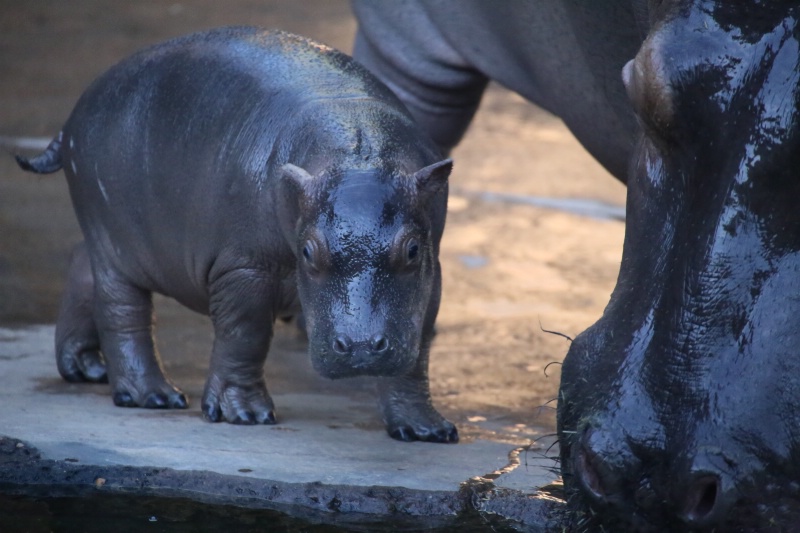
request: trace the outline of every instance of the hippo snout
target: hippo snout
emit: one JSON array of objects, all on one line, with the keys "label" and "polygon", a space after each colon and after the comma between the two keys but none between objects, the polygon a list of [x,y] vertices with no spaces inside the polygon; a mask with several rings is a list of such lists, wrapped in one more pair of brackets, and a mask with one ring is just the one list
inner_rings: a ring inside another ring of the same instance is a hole
[{"label": "hippo snout", "polygon": [[378,333],[361,340],[355,341],[345,334],[337,335],[333,342],[332,348],[334,356],[341,364],[349,367],[354,374],[378,375],[392,375],[397,364],[394,360],[396,355],[387,336],[382,333]]},{"label": "hippo snout", "polygon": [[390,348],[390,342],[386,335],[382,333],[377,333],[365,341],[355,342],[346,334],[340,334],[335,337],[332,343],[332,349],[334,353],[340,356],[351,356],[355,354],[370,356],[379,356],[388,352]]},{"label": "hippo snout", "polygon": [[615,509],[616,513],[629,516],[637,514],[651,523],[689,526],[692,530],[711,531],[725,524],[737,499],[737,489],[730,473],[732,462],[724,457],[719,449],[686,451],[692,457],[671,465],[664,460],[664,450],[628,445],[623,436],[609,433],[597,428],[587,428],[573,452],[572,469],[582,492],[596,505]]},{"label": "hippo snout", "polygon": [[325,338],[318,338],[317,342],[311,342],[309,347],[313,366],[320,375],[333,379],[357,376],[377,376],[390,377],[404,374],[410,371],[416,361],[414,343],[401,335],[394,335],[387,331],[366,332],[362,330],[357,332],[341,330]]}]

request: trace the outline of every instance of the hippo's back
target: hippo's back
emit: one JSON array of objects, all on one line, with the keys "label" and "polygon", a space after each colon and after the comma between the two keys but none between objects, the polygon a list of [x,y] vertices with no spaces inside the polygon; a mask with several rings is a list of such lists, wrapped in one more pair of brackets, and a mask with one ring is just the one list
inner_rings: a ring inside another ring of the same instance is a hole
[{"label": "hippo's back", "polygon": [[84,146],[100,147],[118,127],[128,144],[139,134],[170,131],[170,141],[175,142],[175,132],[183,126],[186,134],[202,131],[205,136],[213,133],[237,134],[233,130],[269,116],[268,136],[278,133],[274,125],[309,101],[330,98],[364,97],[395,102],[393,94],[348,56],[336,50],[296,35],[252,27],[227,27],[188,35],[145,49],[114,66],[96,80],[83,94],[65,127],[72,136],[94,132],[100,137],[85,139]]},{"label": "hippo's back", "polygon": [[[389,90],[345,54],[295,35],[249,27],[231,27],[193,34],[150,47],[117,64],[96,80],[82,96],[63,129],[61,156],[77,215],[93,256],[101,253],[131,277],[149,278],[141,284],[160,292],[182,285],[180,279],[167,279],[165,272],[196,271],[194,279],[203,279],[203,271],[224,249],[235,234],[237,253],[263,246],[265,237],[277,233],[269,217],[270,168],[285,162],[279,144],[296,133],[300,117],[307,117],[315,102],[350,100],[386,103],[387,107],[405,115],[404,108]],[[159,276],[138,274],[154,264],[164,265]],[[242,232],[241,227],[258,225],[260,232]],[[322,111],[314,117],[325,121]],[[192,292],[188,287],[177,292]]]}]

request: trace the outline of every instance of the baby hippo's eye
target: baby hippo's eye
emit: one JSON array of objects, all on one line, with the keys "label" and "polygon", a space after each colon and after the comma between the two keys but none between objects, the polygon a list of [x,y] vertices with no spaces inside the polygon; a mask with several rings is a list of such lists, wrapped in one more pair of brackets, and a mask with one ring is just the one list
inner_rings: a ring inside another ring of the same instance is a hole
[{"label": "baby hippo's eye", "polygon": [[423,244],[420,240],[418,232],[412,232],[404,229],[399,232],[393,240],[390,250],[390,259],[392,267],[397,273],[409,273],[417,271],[420,267],[423,257],[424,250]]},{"label": "baby hippo's eye", "polygon": [[298,255],[297,269],[302,270],[312,277],[319,278],[325,275],[330,271],[331,265],[331,259],[330,252],[326,238],[318,234],[312,234],[304,241]]},{"label": "baby hippo's eye", "polygon": [[419,252],[419,244],[417,240],[412,238],[408,241],[406,245],[407,259],[408,263],[414,262],[418,256]]},{"label": "baby hippo's eye", "polygon": [[317,247],[316,243],[312,240],[308,240],[304,245],[302,250],[302,254],[304,261],[306,265],[311,271],[316,272],[318,271],[317,256]]}]

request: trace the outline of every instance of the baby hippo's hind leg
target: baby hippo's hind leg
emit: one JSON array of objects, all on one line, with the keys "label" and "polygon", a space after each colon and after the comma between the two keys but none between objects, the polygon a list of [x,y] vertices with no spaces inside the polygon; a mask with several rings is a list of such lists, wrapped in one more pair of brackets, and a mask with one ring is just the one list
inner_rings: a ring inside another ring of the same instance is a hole
[{"label": "baby hippo's hind leg", "polygon": [[155,347],[153,335],[153,313],[151,292],[135,286],[112,268],[104,264],[101,258],[95,262],[94,319],[99,333],[101,350],[106,360],[113,401],[117,406],[155,408],[186,408],[188,404],[186,396],[165,377],[159,356]]},{"label": "baby hippo's hind leg", "polygon": [[56,328],[56,359],[59,372],[67,382],[108,382],[105,363],[100,351],[100,340],[93,316],[94,280],[85,243],[82,242],[74,247],[64,294],[61,303]]}]

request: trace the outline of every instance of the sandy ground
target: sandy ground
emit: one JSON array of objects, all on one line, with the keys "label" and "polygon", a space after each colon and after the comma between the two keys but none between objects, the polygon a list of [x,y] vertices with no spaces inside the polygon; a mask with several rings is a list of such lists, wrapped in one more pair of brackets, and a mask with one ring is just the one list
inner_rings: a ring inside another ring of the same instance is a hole
[{"label": "sandy ground", "polygon": [[[619,264],[624,227],[621,222],[594,219],[512,203],[478,200],[475,195],[485,191],[564,198],[592,198],[622,206],[625,189],[588,156],[559,121],[499,87],[492,86],[464,142],[456,149],[449,217],[442,249],[445,288],[431,364],[432,391],[436,404],[461,427],[463,437],[493,431],[527,438],[554,427],[554,402],[540,408],[555,398],[560,376],[557,364],[567,352],[567,340],[541,331],[541,327],[575,336],[599,317],[613,287]],[[65,2],[0,0],[0,136],[49,137],[56,133],[87,83],[116,61],[147,44],[198,29],[229,24],[254,24],[301,33],[350,52],[355,25],[347,3],[339,0],[244,0],[191,2],[83,0]],[[40,177],[20,172],[8,151],[0,154],[0,327],[25,323],[51,323],[55,316],[69,249],[80,237],[62,174]]]}]

